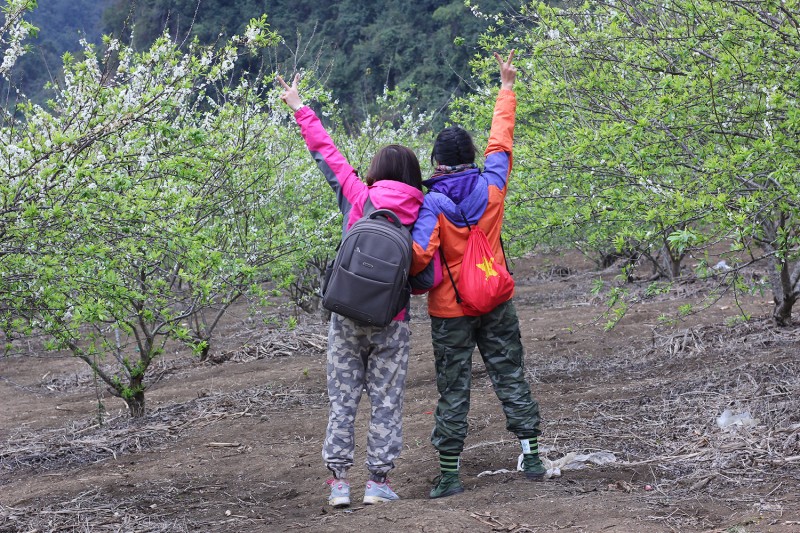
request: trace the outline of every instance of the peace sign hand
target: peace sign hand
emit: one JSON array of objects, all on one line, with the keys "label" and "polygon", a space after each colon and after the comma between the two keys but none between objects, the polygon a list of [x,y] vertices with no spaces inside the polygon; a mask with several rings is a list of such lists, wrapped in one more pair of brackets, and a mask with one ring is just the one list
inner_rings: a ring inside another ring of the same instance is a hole
[{"label": "peace sign hand", "polygon": [[300,79],[300,75],[298,72],[294,78],[291,86],[288,85],[280,75],[277,75],[277,80],[284,89],[284,92],[279,96],[294,112],[304,105],[298,93],[298,84]]},{"label": "peace sign hand", "polygon": [[494,56],[500,68],[501,88],[504,89],[513,90],[513,86],[516,78],[517,69],[512,63],[513,57],[516,51],[512,49],[506,61],[496,52],[494,52]]}]

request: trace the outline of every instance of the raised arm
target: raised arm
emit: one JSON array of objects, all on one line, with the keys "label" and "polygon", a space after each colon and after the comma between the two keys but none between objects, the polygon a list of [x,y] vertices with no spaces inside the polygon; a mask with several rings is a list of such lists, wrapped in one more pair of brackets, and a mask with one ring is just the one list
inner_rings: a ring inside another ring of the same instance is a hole
[{"label": "raised arm", "polygon": [[488,155],[494,152],[502,151],[511,153],[512,149],[515,117],[516,99],[513,89],[517,70],[512,63],[514,53],[513,49],[505,62],[495,51],[494,55],[500,69],[501,87],[495,105],[489,141],[485,154]]},{"label": "raised arm", "polygon": [[517,68],[512,64],[514,53],[513,49],[505,61],[496,51],[494,55],[500,70],[501,86],[495,104],[489,140],[485,153],[485,165],[484,174],[491,182],[502,189],[506,186],[508,176],[511,170],[513,141],[515,122],[516,98],[513,88],[516,78]]},{"label": "raised arm", "polygon": [[290,87],[281,77],[277,76],[278,81],[285,91],[279,96],[294,112],[295,119],[300,127],[302,135],[308,148],[327,181],[336,193],[340,210],[346,215],[359,193],[368,186],[359,179],[355,171],[338,149],[320,121],[312,109],[304,105],[298,90],[300,75],[296,74]]}]

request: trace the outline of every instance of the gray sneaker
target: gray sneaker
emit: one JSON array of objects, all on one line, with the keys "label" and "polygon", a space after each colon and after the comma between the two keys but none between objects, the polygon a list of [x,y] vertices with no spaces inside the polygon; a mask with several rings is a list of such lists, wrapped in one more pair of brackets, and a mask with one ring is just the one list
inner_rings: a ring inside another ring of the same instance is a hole
[{"label": "gray sneaker", "polygon": [[363,501],[364,504],[372,504],[399,500],[399,496],[392,490],[387,481],[383,483],[379,483],[373,480],[369,480],[366,485],[365,493]]},{"label": "gray sneaker", "polygon": [[327,484],[331,486],[331,493],[328,499],[328,504],[334,507],[345,507],[350,505],[350,486],[348,481],[340,479],[328,479]]}]

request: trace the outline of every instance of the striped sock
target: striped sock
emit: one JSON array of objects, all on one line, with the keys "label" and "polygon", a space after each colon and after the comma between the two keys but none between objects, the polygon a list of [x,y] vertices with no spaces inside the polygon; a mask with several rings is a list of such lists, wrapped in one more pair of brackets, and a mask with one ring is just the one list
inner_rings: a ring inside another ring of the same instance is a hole
[{"label": "striped sock", "polygon": [[539,451],[538,446],[538,437],[534,437],[532,438],[524,439],[520,439],[520,442],[522,449],[523,454],[534,454],[538,455]]},{"label": "striped sock", "polygon": [[442,473],[447,473],[458,472],[459,468],[460,458],[459,454],[452,455],[448,454],[440,453],[439,458],[440,465],[440,469]]}]

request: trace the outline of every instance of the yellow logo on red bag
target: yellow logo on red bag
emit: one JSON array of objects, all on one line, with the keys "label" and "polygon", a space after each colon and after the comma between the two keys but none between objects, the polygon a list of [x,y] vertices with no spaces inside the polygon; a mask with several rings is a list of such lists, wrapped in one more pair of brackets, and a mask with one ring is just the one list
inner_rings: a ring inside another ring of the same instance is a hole
[{"label": "yellow logo on red bag", "polygon": [[482,262],[476,265],[478,268],[484,272],[487,280],[491,277],[498,276],[498,272],[494,269],[493,265],[494,261],[494,257],[490,258],[484,256]]}]

